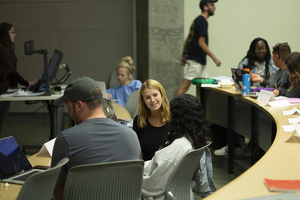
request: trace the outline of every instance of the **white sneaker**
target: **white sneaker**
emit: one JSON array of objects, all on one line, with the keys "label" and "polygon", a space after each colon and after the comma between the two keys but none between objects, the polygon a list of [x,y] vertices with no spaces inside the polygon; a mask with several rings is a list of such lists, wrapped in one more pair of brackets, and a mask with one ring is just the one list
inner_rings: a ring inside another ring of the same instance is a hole
[{"label": "white sneaker", "polygon": [[[228,145],[225,146],[220,149],[216,150],[215,149],[214,155],[219,156],[223,156],[228,155]],[[239,155],[243,154],[243,147],[239,147],[235,148],[235,155]]]},{"label": "white sneaker", "polygon": [[225,146],[220,149],[216,150],[215,149],[214,155],[219,156],[224,156],[228,154],[228,145]]}]

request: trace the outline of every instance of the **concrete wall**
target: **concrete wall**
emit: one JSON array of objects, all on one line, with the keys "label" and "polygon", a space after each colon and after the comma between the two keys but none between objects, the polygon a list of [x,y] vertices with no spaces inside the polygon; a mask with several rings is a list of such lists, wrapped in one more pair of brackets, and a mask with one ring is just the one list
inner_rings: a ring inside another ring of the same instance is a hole
[{"label": "concrete wall", "polygon": [[182,50],[183,46],[182,39],[183,41],[183,0],[163,1],[154,1],[150,0],[149,3],[149,72],[149,77],[158,81],[162,84],[167,94],[168,100],[171,100],[174,96],[174,95],[182,80],[183,74],[182,66],[175,62],[175,61],[179,59],[178,56]]}]

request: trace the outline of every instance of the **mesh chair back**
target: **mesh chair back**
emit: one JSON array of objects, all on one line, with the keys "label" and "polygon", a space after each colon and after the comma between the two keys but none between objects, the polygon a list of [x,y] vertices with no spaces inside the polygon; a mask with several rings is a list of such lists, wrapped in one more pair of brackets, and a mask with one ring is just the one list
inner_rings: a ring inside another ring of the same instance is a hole
[{"label": "mesh chair back", "polygon": [[22,187],[20,192],[17,198],[17,200],[40,200],[51,199],[55,185],[59,175],[62,166],[66,164],[69,160],[68,158],[64,158],[54,167],[48,170],[34,174],[27,179]]},{"label": "mesh chair back", "polygon": [[114,88],[120,85],[120,84],[117,79],[117,69],[115,69],[111,74],[110,80],[109,83],[109,88]]},{"label": "mesh chair back", "polygon": [[136,90],[132,92],[127,101],[125,105],[126,110],[129,112],[132,117],[133,120],[134,116],[133,116],[135,112],[139,105],[139,98],[140,90]]},{"label": "mesh chair back", "polygon": [[144,161],[140,160],[133,160],[131,161],[123,161],[106,163],[85,165],[78,166],[72,167],[68,173],[63,196],[63,200],[121,200],[137,200],[141,198],[141,189],[142,185],[143,169]]},{"label": "mesh chair back", "polygon": [[190,189],[191,182],[193,175],[194,174],[198,164],[204,152],[206,147],[208,147],[211,143],[210,141],[210,143],[203,147],[190,152],[183,158],[175,170],[171,175],[168,180],[166,188],[166,196],[168,200],[185,200],[194,199],[191,195],[191,187]]}]

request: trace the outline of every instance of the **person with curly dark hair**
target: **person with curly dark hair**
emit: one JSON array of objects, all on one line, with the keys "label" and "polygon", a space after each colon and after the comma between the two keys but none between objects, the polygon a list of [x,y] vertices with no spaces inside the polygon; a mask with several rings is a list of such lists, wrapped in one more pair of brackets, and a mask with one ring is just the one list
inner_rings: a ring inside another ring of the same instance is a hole
[{"label": "person with curly dark hair", "polygon": [[[183,94],[172,99],[170,103],[170,127],[167,142],[155,154],[152,160],[144,162],[144,171],[142,193],[144,199],[165,199],[165,192],[167,180],[176,168],[185,155],[189,152],[207,145],[210,140],[208,136],[209,131],[206,125],[206,121],[204,117],[204,113],[200,101],[194,96],[187,94]],[[202,182],[203,185],[209,185],[209,183]]]},{"label": "person with curly dark hair", "polygon": [[[253,72],[254,73],[259,75],[266,80],[268,80],[272,74],[273,74],[280,69],[279,68],[275,66],[275,65],[271,56],[269,46],[266,40],[260,37],[256,38],[251,42],[250,47],[246,55],[239,64],[238,67],[239,69],[243,69],[245,68],[250,70],[250,76]],[[255,86],[259,86],[261,84],[258,82],[252,83],[254,87]]]}]

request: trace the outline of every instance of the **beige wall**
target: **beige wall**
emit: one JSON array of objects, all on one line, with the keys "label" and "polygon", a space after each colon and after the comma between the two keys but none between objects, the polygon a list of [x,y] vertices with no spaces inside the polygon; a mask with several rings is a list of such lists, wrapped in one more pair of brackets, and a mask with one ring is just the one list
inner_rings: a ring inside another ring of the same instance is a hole
[{"label": "beige wall", "polygon": [[[251,42],[254,38],[259,37],[266,39],[271,49],[276,43],[283,42],[288,42],[291,47],[292,51],[300,51],[299,34],[300,28],[298,25],[298,20],[300,16],[299,10],[300,6],[300,1],[294,0],[219,0],[216,4],[215,16],[208,18],[209,28],[209,48],[217,57],[222,63],[221,67],[216,67],[212,59],[208,58],[207,66],[208,66],[210,76],[231,76],[230,69],[236,67],[248,50]],[[184,0],[184,35],[187,36],[190,24],[196,16],[200,14],[199,0]],[[195,86],[190,88],[188,93],[195,94]]]}]

